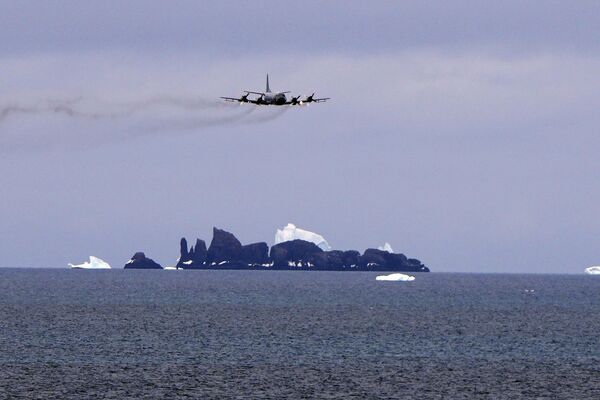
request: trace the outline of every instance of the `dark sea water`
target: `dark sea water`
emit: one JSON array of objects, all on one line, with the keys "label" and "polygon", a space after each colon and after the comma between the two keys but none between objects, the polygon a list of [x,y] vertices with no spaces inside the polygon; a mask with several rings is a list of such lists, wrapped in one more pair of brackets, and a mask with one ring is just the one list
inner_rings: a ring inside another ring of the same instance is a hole
[{"label": "dark sea water", "polygon": [[600,399],[600,277],[547,275],[419,274],[414,282],[376,282],[374,273],[348,272],[180,271],[111,271],[0,269],[0,398],[5,399],[363,399],[520,399]]}]

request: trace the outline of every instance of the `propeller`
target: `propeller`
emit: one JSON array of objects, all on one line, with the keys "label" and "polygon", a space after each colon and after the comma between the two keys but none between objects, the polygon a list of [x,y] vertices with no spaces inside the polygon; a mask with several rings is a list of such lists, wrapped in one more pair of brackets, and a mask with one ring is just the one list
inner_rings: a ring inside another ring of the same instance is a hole
[{"label": "propeller", "polygon": [[297,95],[299,96],[293,97],[291,98],[290,103],[292,105],[297,105],[301,103],[302,102],[298,99],[300,99],[301,95]]},{"label": "propeller", "polygon": [[249,93],[245,93],[247,94],[242,95],[239,100],[240,104],[242,102],[248,102],[248,97]]},{"label": "propeller", "polygon": [[306,97],[303,101],[300,102],[300,104],[307,103],[305,104],[309,104],[314,101],[313,98],[315,94],[316,93],[312,93],[311,95]]}]

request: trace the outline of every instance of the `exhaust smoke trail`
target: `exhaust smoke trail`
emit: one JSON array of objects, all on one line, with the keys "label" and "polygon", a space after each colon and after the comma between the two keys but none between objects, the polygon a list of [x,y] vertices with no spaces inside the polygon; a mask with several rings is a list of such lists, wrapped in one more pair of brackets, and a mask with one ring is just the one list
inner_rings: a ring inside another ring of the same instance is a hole
[{"label": "exhaust smoke trail", "polygon": [[257,124],[274,120],[280,117],[286,113],[290,110],[290,106],[281,106],[274,111],[273,111],[264,115],[260,115],[254,116],[246,122],[251,123]]},{"label": "exhaust smoke trail", "polygon": [[74,100],[63,100],[49,99],[44,102],[31,105],[11,104],[5,105],[0,108],[0,123],[12,116],[23,115],[60,114],[69,117],[87,119],[114,119],[130,117],[138,113],[152,110],[153,108],[168,107],[176,110],[189,111],[194,111],[212,109],[223,109],[229,106],[216,100],[210,100],[198,98],[189,98],[169,96],[160,96],[142,100],[126,102],[127,103],[99,103],[91,106],[92,111],[85,109],[85,105],[81,105],[83,99],[79,98]]},{"label": "exhaust smoke trail", "polygon": [[[275,107],[226,103],[216,99],[170,95],[163,95],[136,100],[104,102],[93,98],[49,99],[42,101],[18,102],[14,101],[0,107],[0,153],[50,147],[55,145],[72,146],[106,143],[150,136],[158,136],[162,134],[177,135],[191,134],[205,128],[225,126],[265,123],[278,118],[288,111],[289,106]],[[37,118],[36,124],[40,122],[39,117],[54,115],[79,121],[110,122],[112,126],[97,125],[83,131],[63,130],[53,130],[51,134],[44,134],[41,130],[29,129],[23,130],[3,129],[3,125],[15,121]],[[124,125],[120,127],[113,124]]]},{"label": "exhaust smoke trail", "polygon": [[234,124],[242,122],[251,123],[251,121],[245,118],[257,110],[257,106],[250,106],[248,107],[244,107],[240,112],[233,115],[212,117],[207,117],[187,119],[180,119],[182,118],[164,120],[157,123],[153,124],[143,132],[132,135],[138,136],[147,134],[151,132],[157,134],[158,134],[167,130],[172,131],[191,131],[202,128]]},{"label": "exhaust smoke trail", "polygon": [[[242,105],[243,112],[232,116],[207,118],[201,119],[194,119],[185,121],[179,120],[174,120],[166,121],[159,126],[154,127],[155,130],[163,130],[167,129],[176,130],[194,130],[192,129],[229,124],[259,124],[277,119],[288,111],[290,107],[286,106],[279,106],[274,110],[267,106]],[[257,116],[256,114],[259,110],[263,113]],[[240,107],[236,105],[235,108]]]},{"label": "exhaust smoke trail", "polygon": [[[245,120],[244,117],[250,114],[256,109],[261,107],[244,104],[245,111],[231,115],[197,115],[201,111],[224,111],[230,113],[233,109],[238,110],[240,106],[215,100],[202,98],[191,98],[172,96],[158,96],[140,100],[118,103],[86,102],[81,98],[66,100],[49,99],[43,102],[30,105],[14,104],[3,105],[0,109],[0,124],[11,118],[19,116],[35,116],[47,114],[56,114],[71,118],[98,120],[113,120],[124,119],[150,112],[157,111],[163,112],[172,111],[184,113],[196,113],[193,117],[182,115],[175,117],[163,117],[163,122],[159,124],[164,129],[190,129],[244,122],[255,124],[270,121],[278,118],[288,111],[289,107],[281,106],[274,112],[270,109],[266,109],[264,114]],[[162,117],[156,113],[150,117],[156,119]]]}]

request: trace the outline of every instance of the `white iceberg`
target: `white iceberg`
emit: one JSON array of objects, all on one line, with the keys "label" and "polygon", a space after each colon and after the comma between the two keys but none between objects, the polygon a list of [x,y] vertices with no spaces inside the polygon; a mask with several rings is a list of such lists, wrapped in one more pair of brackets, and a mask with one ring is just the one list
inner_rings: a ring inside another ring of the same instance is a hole
[{"label": "white iceberg", "polygon": [[383,246],[379,246],[378,249],[378,250],[385,251],[389,253],[394,253],[394,252],[391,246],[387,241]]},{"label": "white iceberg", "polygon": [[313,232],[308,231],[297,228],[294,224],[288,223],[284,228],[280,230],[278,229],[275,236],[275,244],[294,240],[299,239],[314,243],[323,250],[327,251],[331,250],[331,247],[327,241],[320,235]]},{"label": "white iceberg", "polygon": [[71,268],[76,269],[111,269],[110,265],[106,262],[99,258],[92,256],[89,257],[89,262],[83,262],[85,263],[75,265],[70,263],[68,264]]},{"label": "white iceberg", "polygon": [[591,266],[593,267],[586,268],[585,271],[586,274],[595,275],[600,275],[600,266]]},{"label": "white iceberg", "polygon": [[378,281],[411,281],[415,280],[415,277],[413,276],[408,275],[400,273],[392,273],[394,274],[386,275],[381,275],[376,277],[377,282]]}]

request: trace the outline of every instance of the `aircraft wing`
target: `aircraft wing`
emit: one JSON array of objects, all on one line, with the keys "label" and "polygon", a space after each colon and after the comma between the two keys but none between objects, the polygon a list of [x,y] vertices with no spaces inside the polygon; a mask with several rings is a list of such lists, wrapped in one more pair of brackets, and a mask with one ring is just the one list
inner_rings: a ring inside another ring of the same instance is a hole
[{"label": "aircraft wing", "polygon": [[246,93],[254,94],[263,96],[266,94],[262,92],[247,91],[243,91]]},{"label": "aircraft wing", "polygon": [[240,99],[238,98],[224,97],[220,97],[226,101],[233,102],[240,102]]},{"label": "aircraft wing", "polygon": [[319,98],[317,99],[313,99],[313,102],[325,102],[331,98]]}]

